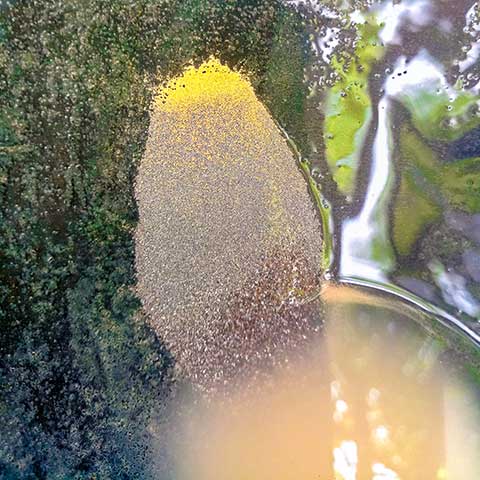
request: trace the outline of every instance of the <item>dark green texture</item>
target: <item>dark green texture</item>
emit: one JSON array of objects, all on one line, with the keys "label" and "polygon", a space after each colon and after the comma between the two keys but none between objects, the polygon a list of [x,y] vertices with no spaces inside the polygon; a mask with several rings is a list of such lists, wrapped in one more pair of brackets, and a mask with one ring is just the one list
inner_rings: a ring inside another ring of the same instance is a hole
[{"label": "dark green texture", "polygon": [[[231,66],[243,69],[281,124],[296,132],[306,93],[302,83],[305,40],[293,14],[276,1],[141,0],[137,1],[74,0],[63,2],[26,0],[0,5],[0,259],[0,479],[97,479],[149,478],[148,424],[153,410],[165,400],[170,383],[169,369],[173,361],[149,326],[134,292],[135,279],[133,234],[138,217],[133,192],[136,169],[143,152],[149,121],[149,109],[157,79],[172,76],[193,60],[198,63],[213,55]],[[279,100],[287,95],[292,99],[293,108]]]}]

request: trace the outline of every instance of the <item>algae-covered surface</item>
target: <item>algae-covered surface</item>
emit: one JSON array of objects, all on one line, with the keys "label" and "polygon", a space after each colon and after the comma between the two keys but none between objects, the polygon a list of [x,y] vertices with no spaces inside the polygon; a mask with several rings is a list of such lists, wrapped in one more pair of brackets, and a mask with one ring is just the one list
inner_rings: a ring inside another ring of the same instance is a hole
[{"label": "algae-covered surface", "polygon": [[[150,109],[159,79],[180,74],[190,62],[202,63],[214,53],[231,66],[244,67],[258,84],[264,78],[272,49],[288,29],[278,27],[296,13],[279,2],[263,1],[244,2],[170,1],[106,2],[99,0],[64,2],[0,2],[0,196],[0,323],[2,331],[0,346],[0,477],[9,479],[64,478],[151,478],[148,425],[153,411],[162,406],[171,381],[170,371],[176,361],[147,320],[135,291],[134,236],[138,215],[133,185],[144,150],[150,119]],[[275,203],[275,189],[271,189],[268,201]]]}]

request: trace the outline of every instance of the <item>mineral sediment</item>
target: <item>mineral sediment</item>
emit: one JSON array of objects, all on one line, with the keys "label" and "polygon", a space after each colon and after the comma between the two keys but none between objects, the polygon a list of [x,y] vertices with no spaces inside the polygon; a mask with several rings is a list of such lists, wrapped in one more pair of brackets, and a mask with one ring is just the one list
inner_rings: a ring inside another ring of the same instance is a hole
[{"label": "mineral sediment", "polygon": [[136,234],[136,264],[138,275],[138,292],[152,324],[174,355],[179,371],[201,386],[226,381],[246,367],[274,358],[277,353],[302,340],[309,329],[314,328],[318,307],[308,300],[319,288],[322,243],[320,223],[295,158],[268,112],[256,97],[251,86],[243,76],[213,59],[197,68],[192,67],[160,91],[153,106],[150,129],[144,158],[138,172],[136,191],[140,219]]}]

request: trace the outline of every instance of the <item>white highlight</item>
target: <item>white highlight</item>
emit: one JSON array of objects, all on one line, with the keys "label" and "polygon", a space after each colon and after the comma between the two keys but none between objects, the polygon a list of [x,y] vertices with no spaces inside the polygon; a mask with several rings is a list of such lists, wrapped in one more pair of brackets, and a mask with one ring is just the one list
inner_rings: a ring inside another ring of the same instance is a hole
[{"label": "white highlight", "polygon": [[381,443],[383,443],[387,441],[390,435],[389,431],[387,427],[383,425],[379,425],[374,431],[374,435],[375,439],[376,440]]},{"label": "white highlight", "polygon": [[[357,217],[345,220],[342,229],[342,247],[340,265],[340,275],[344,277],[355,277],[383,283],[387,282],[387,277],[395,263],[390,244],[388,218],[388,206],[393,182],[392,155],[392,137],[390,121],[391,100],[425,87],[429,89],[440,88],[454,98],[455,92],[447,83],[442,69],[431,57],[425,49],[422,49],[407,66],[405,56],[399,58],[393,71],[386,79],[384,85],[384,95],[378,105],[378,124],[373,147],[370,177],[363,206],[360,213]],[[375,249],[381,249],[380,255],[376,255]]]},{"label": "white highlight", "polygon": [[387,2],[381,6],[377,13],[377,17],[379,21],[385,24],[380,33],[380,39],[387,44],[401,44],[401,38],[399,34],[400,28],[405,21],[409,21],[411,25],[418,26],[424,26],[432,21],[431,8],[431,2],[428,0],[408,0],[400,3]]},{"label": "white highlight", "polygon": [[320,54],[322,58],[326,63],[330,62],[330,58],[335,49],[339,44],[338,34],[341,29],[334,27],[327,27],[325,36],[321,39],[320,39],[319,43],[314,45],[314,47],[318,54]]},{"label": "white highlight", "polygon": [[480,56],[480,42],[472,42],[471,47],[467,54],[466,58],[460,62],[459,61],[459,66],[460,72],[463,72],[475,64],[478,60]]},{"label": "white highlight", "polygon": [[355,441],[350,440],[348,441],[343,441],[339,448],[334,448],[334,468],[335,472],[341,475],[344,480],[356,480],[357,467],[358,461],[358,448]]},{"label": "white highlight", "polygon": [[340,264],[340,275],[345,276],[361,277],[383,282],[387,280],[386,275],[393,265],[393,259],[388,257],[382,252],[383,265],[380,265],[380,260],[375,258],[374,242],[383,243],[382,247],[389,249],[389,245],[384,245],[388,240],[388,227],[386,219],[386,197],[390,190],[389,186],[391,177],[391,137],[389,119],[390,102],[385,95],[380,101],[378,107],[378,125],[374,143],[370,178],[364,205],[359,215],[355,218],[346,220],[343,225],[342,234],[342,252]]},{"label": "white highlight", "polygon": [[399,480],[399,477],[397,473],[391,469],[387,468],[384,464],[380,463],[375,463],[372,467],[373,479],[371,480]]}]

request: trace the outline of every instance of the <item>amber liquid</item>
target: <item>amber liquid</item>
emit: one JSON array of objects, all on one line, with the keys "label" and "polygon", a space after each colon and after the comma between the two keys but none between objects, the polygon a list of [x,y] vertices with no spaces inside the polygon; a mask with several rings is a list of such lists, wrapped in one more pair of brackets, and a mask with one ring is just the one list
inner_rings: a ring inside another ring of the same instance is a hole
[{"label": "amber liquid", "polygon": [[401,313],[361,298],[351,301],[352,292],[348,289],[330,288],[326,295],[325,325],[322,333],[313,340],[308,351],[292,352],[269,375],[249,378],[244,384],[192,402],[186,415],[181,415],[177,427],[180,433],[175,443],[176,478],[183,480],[316,480],[327,479],[422,480],[437,479],[472,480],[480,478],[480,406],[478,389],[445,354],[445,348],[414,321]]}]

